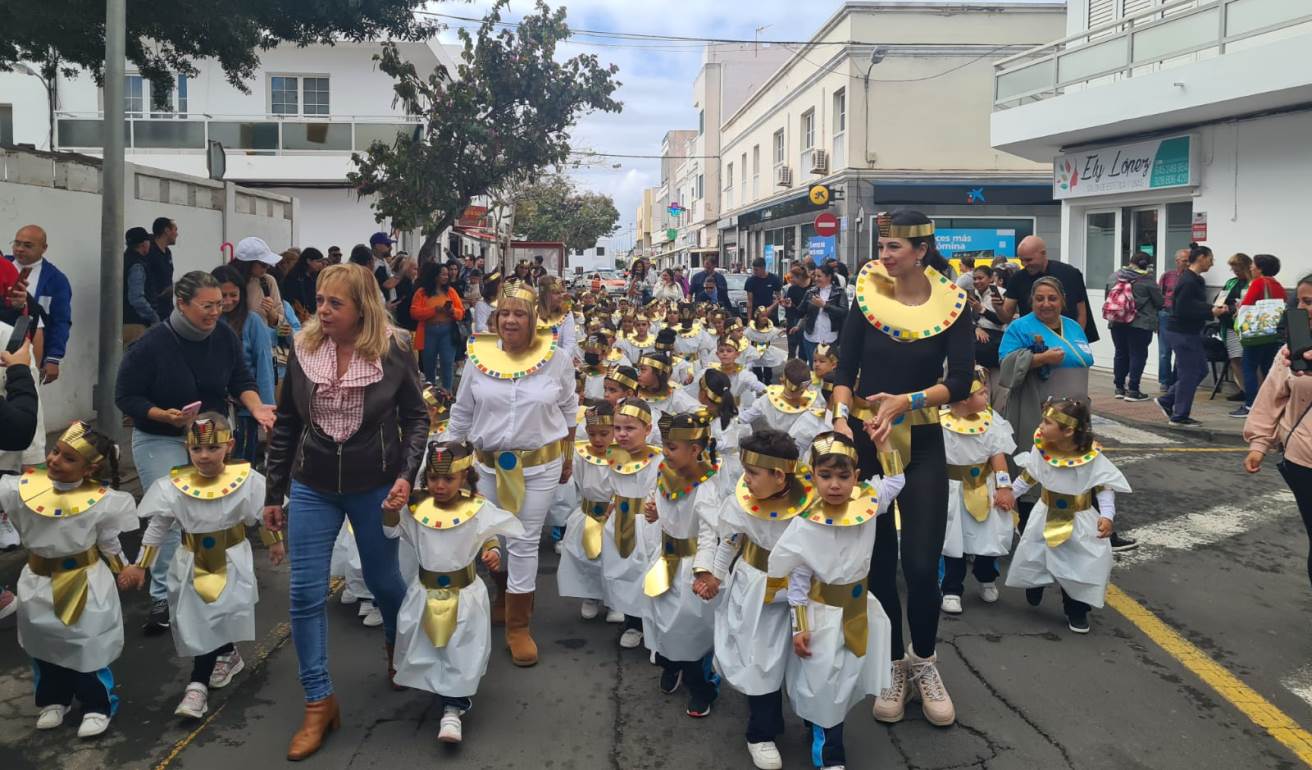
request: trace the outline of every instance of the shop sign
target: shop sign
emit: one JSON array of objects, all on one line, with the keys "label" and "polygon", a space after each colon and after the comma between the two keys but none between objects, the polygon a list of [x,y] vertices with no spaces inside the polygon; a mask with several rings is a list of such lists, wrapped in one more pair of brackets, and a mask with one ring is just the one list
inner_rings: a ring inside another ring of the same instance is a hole
[{"label": "shop sign", "polygon": [[813,236],[808,239],[807,250],[813,264],[820,265],[824,263],[827,259],[835,257],[836,251],[836,236]]},{"label": "shop sign", "polygon": [[1191,237],[1194,242],[1202,242],[1208,239],[1207,213],[1204,211],[1193,212],[1191,227]]},{"label": "shop sign", "polygon": [[1054,160],[1053,197],[1059,200],[1109,194],[1144,191],[1198,185],[1197,143],[1191,134],[1059,155]]},{"label": "shop sign", "polygon": [[938,228],[935,233],[937,249],[945,256],[951,257],[963,252],[971,252],[972,256],[1005,257],[1015,257],[1016,231],[1012,229],[980,228]]}]

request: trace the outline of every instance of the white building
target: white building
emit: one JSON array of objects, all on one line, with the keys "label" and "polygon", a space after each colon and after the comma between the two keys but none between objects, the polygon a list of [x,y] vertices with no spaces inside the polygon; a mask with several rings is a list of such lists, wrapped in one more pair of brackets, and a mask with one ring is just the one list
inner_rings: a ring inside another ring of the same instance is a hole
[{"label": "white building", "polygon": [[689,215],[682,212],[689,209],[696,190],[696,177],[687,161],[697,134],[696,130],[668,130],[662,142],[661,157],[661,185],[655,189],[652,207],[652,254],[655,264],[663,267],[676,264],[689,247],[691,229]]},{"label": "white building", "polygon": [[[228,82],[221,68],[214,61],[200,60],[196,77],[179,76],[168,97],[172,112],[154,111],[150,84],[129,66],[125,90],[127,121],[127,161],[191,175],[207,176],[207,148],[212,140],[222,144],[226,158],[226,180],[295,197],[299,205],[298,230],[293,243],[270,243],[276,251],[291,245],[341,246],[345,252],[375,231],[390,229],[375,222],[372,210],[346,183],[353,150],[363,151],[374,141],[391,141],[399,132],[416,130],[418,120],[406,116],[394,102],[393,82],[371,59],[381,46],[379,42],[341,42],[334,45],[282,45],[260,53],[261,65],[243,93]],[[11,125],[12,141],[47,149],[53,120],[54,148],[94,155],[100,153],[103,92],[88,75],[57,79],[55,113],[49,113],[46,91],[38,79],[22,72],[0,73],[0,125]],[[451,56],[438,41],[398,43],[401,51],[423,75],[442,63],[454,68]],[[406,237],[401,247],[417,250],[419,241]]]},{"label": "white building", "polygon": [[[1306,55],[1312,40],[1312,4],[1301,0],[1069,0],[1066,37],[997,63],[991,144],[998,149],[1050,165],[1054,197],[1061,200],[1060,252],[1084,271],[1093,309],[1101,306],[1107,278],[1137,250],[1154,255],[1158,274],[1173,269],[1173,252],[1195,240],[1211,246],[1218,258],[1207,283],[1218,287],[1229,275],[1225,260],[1234,252],[1275,254],[1283,261],[1279,279],[1289,287],[1312,269],[1312,260],[1297,224],[1306,213],[1306,181],[1312,174],[1312,71]],[[1112,347],[1106,335],[1094,348],[1101,363],[1111,362]],[[1149,355],[1149,370],[1156,371],[1156,355]]]}]

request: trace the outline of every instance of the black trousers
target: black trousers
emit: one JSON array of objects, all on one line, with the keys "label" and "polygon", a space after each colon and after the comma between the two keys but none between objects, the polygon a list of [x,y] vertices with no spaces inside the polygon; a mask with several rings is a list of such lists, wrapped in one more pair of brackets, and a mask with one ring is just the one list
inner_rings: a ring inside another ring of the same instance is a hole
[{"label": "black trousers", "polygon": [[[963,592],[965,577],[967,570],[966,558],[944,557],[944,575],[941,585],[942,593],[946,595],[961,596]],[[990,556],[974,556],[971,572],[979,583],[991,583],[995,581],[999,573],[996,566],[996,557]]]},{"label": "black trousers", "polygon": [[623,626],[624,630],[637,630],[641,632],[643,629],[642,617],[626,615]]},{"label": "black trousers", "polygon": [[193,668],[191,673],[190,682],[203,684],[207,686],[216,664],[218,657],[232,652],[234,648],[233,643],[228,643],[204,655],[196,656],[193,660]]},{"label": "black trousers", "polygon": [[715,700],[718,694],[718,687],[707,678],[706,657],[701,658],[694,661],[673,661],[657,653],[657,663],[666,671],[678,670],[682,671],[682,683],[688,690],[691,699],[705,703]]},{"label": "black trousers", "polygon": [[436,697],[443,707],[453,707],[458,708],[462,715],[472,709],[472,698],[466,697],[453,697],[438,695]]},{"label": "black trousers", "polygon": [[[891,655],[896,661],[905,653],[902,604],[897,585],[897,568],[900,558],[906,587],[906,618],[915,655],[926,658],[934,654],[940,611],[941,594],[938,579],[938,564],[945,536],[948,498],[948,486],[944,442],[941,428],[936,425],[912,426],[910,457],[906,465],[906,483],[897,500],[901,521],[900,548],[894,515],[882,515],[876,521],[877,531],[869,580],[870,588],[892,623]],[[863,478],[881,472],[875,448],[858,420],[850,420]]]},{"label": "black trousers", "polygon": [[811,725],[812,736],[811,753],[811,761],[815,767],[820,768],[846,764],[845,751],[843,739],[843,723],[830,728],[823,728],[816,725]]},{"label": "black trousers", "polygon": [[34,658],[35,701],[38,708],[54,705],[71,706],[75,698],[81,704],[83,713],[94,713],[112,715],[116,711],[118,699],[113,693],[114,680],[109,668],[87,673],[75,671],[50,662]]},{"label": "black trousers", "polygon": [[749,709],[746,739],[748,743],[759,743],[773,740],[784,731],[784,721],[781,689],[768,694],[748,696],[748,705]]},{"label": "black trousers", "polygon": [[[1286,460],[1280,463],[1278,467],[1282,476],[1294,495],[1306,531],[1312,539],[1312,468],[1295,464]],[[1312,545],[1310,547],[1307,563],[1309,581],[1312,582]]]},{"label": "black trousers", "polygon": [[768,367],[755,367],[751,370],[762,384],[767,385],[772,384],[772,377],[773,369]]}]

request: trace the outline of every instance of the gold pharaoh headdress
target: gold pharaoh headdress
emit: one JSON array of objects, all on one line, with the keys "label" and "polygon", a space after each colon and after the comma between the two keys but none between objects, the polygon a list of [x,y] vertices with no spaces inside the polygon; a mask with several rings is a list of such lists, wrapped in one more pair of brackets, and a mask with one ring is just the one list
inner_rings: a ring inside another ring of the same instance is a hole
[{"label": "gold pharaoh headdress", "polygon": [[896,238],[908,238],[927,237],[933,235],[936,230],[933,222],[911,225],[898,225],[893,223],[891,212],[879,212],[876,216],[877,227],[879,237]]},{"label": "gold pharaoh headdress", "polygon": [[230,429],[220,427],[214,419],[197,419],[192,422],[188,429],[186,442],[188,447],[208,446],[217,446],[226,444],[234,438]]}]

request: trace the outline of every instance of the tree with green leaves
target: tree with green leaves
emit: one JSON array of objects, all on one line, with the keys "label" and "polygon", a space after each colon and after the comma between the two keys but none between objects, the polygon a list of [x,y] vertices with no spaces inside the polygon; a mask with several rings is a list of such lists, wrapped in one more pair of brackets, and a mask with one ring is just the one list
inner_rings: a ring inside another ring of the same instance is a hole
[{"label": "tree with green leaves", "polygon": [[613,235],[618,229],[619,213],[611,196],[590,192],[580,192],[570,179],[560,174],[551,174],[521,189],[514,197],[514,228],[518,237],[533,241],[561,241],[570,249],[588,249],[594,247],[600,239]]},{"label": "tree with green leaves", "polygon": [[361,196],[372,196],[377,221],[390,218],[393,228],[422,230],[427,235],[418,255],[422,261],[433,254],[439,235],[455,222],[474,197],[514,189],[547,169],[564,165],[570,152],[569,132],[581,115],[594,111],[620,112],[621,104],[611,97],[618,87],[616,66],[602,67],[594,55],[579,55],[563,61],[557,59],[557,46],[571,35],[563,7],[554,10],[538,0],[535,13],[522,18],[513,28],[500,22],[508,0],[499,0],[484,18],[475,36],[462,28],[459,33],[463,48],[454,76],[443,65],[424,77],[390,45],[376,57],[381,70],[394,77],[397,100],[424,124],[418,136],[402,135],[391,145],[375,142],[366,153],[352,155],[358,168],[347,176]]},{"label": "tree with green leaves", "polygon": [[[243,92],[259,66],[259,53],[285,41],[302,45],[378,39],[423,40],[435,32],[434,24],[419,20],[413,12],[425,4],[422,0],[226,0],[126,0],[126,52],[128,61],[153,84],[151,91],[166,100],[177,74],[196,76],[195,60],[209,58],[218,61],[230,83]],[[105,51],[105,0],[0,0],[0,70],[10,70],[24,62],[33,62],[44,81],[53,82],[56,71],[73,78],[81,67],[102,81]]]}]

